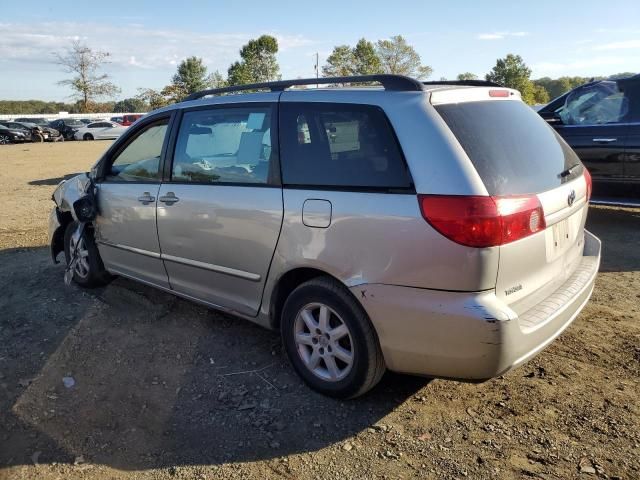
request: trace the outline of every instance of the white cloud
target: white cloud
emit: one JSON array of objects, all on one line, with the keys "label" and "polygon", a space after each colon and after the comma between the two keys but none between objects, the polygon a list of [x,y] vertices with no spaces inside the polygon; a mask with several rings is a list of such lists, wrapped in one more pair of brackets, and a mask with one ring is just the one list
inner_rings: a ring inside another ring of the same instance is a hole
[{"label": "white cloud", "polygon": [[0,61],[6,60],[36,63],[49,63],[53,61],[52,53],[62,51],[74,40],[81,40],[94,49],[107,51],[111,53],[110,59],[114,68],[158,68],[162,69],[176,65],[182,59],[193,55],[201,57],[211,70],[225,70],[230,63],[238,59],[240,48],[250,39],[265,33],[271,34],[277,38],[280,52],[315,44],[312,40],[301,34],[288,35],[277,32],[227,33],[202,33],[174,30],[148,28],[141,24],[120,26],[91,23],[59,22],[46,22],[37,24],[22,24],[0,23]]},{"label": "white cloud", "polygon": [[628,40],[624,41],[612,42],[594,47],[594,50],[599,51],[619,50],[624,49],[640,49],[640,40]]},{"label": "white cloud", "polygon": [[510,31],[502,31],[504,32],[481,33],[477,35],[477,39],[482,40],[501,40],[507,37],[524,37],[529,35],[529,33],[524,31],[508,32]]}]

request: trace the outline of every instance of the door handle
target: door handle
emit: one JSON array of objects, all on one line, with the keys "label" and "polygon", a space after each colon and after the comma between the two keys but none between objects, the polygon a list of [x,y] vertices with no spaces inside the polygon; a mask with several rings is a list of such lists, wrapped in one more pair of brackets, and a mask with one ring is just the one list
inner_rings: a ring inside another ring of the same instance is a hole
[{"label": "door handle", "polygon": [[159,201],[165,203],[170,206],[179,201],[179,198],[175,196],[176,195],[172,192],[167,192],[167,194],[163,196],[159,197]]},{"label": "door handle", "polygon": [[149,192],[144,192],[142,196],[138,197],[138,199],[137,200],[145,205],[147,205],[150,203],[155,201],[155,197],[151,196]]},{"label": "door handle", "polygon": [[617,138],[593,138],[593,142],[602,143],[609,143],[617,141]]}]

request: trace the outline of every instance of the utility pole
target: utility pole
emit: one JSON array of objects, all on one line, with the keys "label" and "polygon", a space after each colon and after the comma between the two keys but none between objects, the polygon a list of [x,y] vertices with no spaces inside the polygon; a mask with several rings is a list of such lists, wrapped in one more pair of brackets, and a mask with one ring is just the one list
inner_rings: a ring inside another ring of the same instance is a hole
[{"label": "utility pole", "polygon": [[316,77],[317,82],[316,84],[316,88],[319,88],[319,54],[317,51],[315,55],[316,59],[315,65]]}]

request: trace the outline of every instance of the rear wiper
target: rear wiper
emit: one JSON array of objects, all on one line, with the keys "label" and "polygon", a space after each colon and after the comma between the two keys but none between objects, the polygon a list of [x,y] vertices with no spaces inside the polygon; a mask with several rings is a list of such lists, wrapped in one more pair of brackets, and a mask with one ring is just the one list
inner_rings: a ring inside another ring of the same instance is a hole
[{"label": "rear wiper", "polygon": [[564,178],[570,175],[573,170],[577,167],[581,165],[580,163],[576,163],[560,173],[558,176],[560,177],[558,178]]}]

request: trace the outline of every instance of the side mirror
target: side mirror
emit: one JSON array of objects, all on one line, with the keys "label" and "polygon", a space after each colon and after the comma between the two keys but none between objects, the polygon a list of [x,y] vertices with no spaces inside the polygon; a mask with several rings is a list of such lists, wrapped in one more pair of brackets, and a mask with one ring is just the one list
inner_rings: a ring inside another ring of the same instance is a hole
[{"label": "side mirror", "polygon": [[77,219],[81,222],[89,222],[95,219],[97,215],[97,212],[94,201],[88,196],[84,196],[77,200],[73,204],[73,208]]}]

